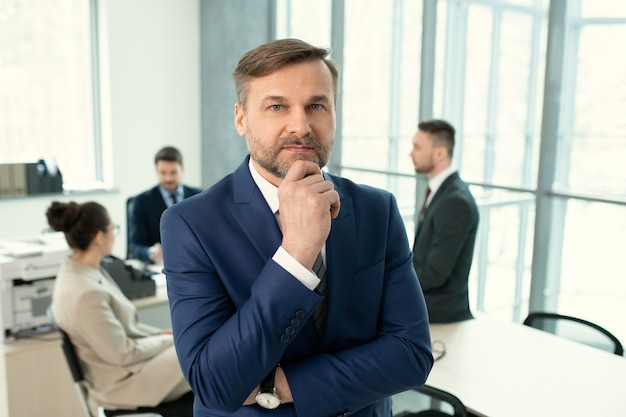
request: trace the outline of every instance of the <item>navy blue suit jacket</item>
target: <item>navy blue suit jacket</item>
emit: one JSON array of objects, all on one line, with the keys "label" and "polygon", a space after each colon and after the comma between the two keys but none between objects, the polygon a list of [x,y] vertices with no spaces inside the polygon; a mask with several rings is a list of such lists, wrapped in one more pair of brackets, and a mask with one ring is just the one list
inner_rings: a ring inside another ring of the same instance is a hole
[{"label": "navy blue suit jacket", "polygon": [[[282,240],[281,232],[274,216],[251,176],[247,158],[239,168],[209,189],[166,210],[161,225],[164,264],[176,347],[182,369],[196,395],[194,416],[285,416],[316,417],[344,415],[387,417],[392,416],[390,395],[421,385],[425,382],[433,363],[427,313],[422,293],[413,268],[406,232],[394,198],[390,193],[326,174],[325,178],[332,181],[341,198],[340,214],[333,221],[327,242],[328,318],[326,331],[321,340],[310,317],[322,295],[308,289],[272,259]],[[285,372],[295,401],[267,411],[257,405],[241,407],[242,403],[268,372],[279,362]]]},{"label": "navy blue suit jacket", "polygon": [[425,298],[431,322],[454,322],[473,318],[469,305],[468,280],[479,221],[478,208],[468,187],[455,172],[444,181],[434,196],[417,228],[413,251],[413,261]]},{"label": "navy blue suit jacket", "polygon": [[[130,251],[133,258],[149,261],[149,250],[152,245],[161,241],[160,232],[160,219],[163,211],[167,208],[158,185],[134,197],[130,209],[128,227]],[[184,198],[200,193],[200,189],[183,185]]]}]

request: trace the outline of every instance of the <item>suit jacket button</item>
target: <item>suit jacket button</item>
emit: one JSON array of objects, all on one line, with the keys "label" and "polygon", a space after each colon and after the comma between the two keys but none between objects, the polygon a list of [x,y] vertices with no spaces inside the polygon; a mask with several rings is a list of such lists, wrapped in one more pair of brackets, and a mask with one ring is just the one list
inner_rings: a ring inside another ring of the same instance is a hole
[{"label": "suit jacket button", "polygon": [[306,312],[303,310],[298,310],[296,313],[296,317],[299,319],[303,319],[306,315]]},{"label": "suit jacket button", "polygon": [[285,344],[289,342],[290,338],[291,337],[286,334],[282,334],[280,338],[280,342]]},{"label": "suit jacket button", "polygon": [[295,318],[293,319],[292,319],[290,324],[294,327],[298,327],[301,323],[300,319]]},{"label": "suit jacket button", "polygon": [[294,334],[295,332],[295,328],[290,326],[285,329],[285,334],[290,336]]}]

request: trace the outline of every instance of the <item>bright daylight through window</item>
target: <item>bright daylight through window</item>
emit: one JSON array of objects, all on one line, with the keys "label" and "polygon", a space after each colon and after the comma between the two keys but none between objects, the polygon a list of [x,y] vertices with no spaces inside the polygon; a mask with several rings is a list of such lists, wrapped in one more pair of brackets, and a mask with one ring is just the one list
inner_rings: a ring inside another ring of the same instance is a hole
[{"label": "bright daylight through window", "polygon": [[94,19],[91,8],[97,2],[66,0],[1,0],[0,6],[0,163],[33,162],[43,158],[51,164],[54,160],[62,172],[66,188],[94,188],[102,179],[98,132],[94,94],[96,83],[94,77],[92,54],[94,42],[92,32]]}]

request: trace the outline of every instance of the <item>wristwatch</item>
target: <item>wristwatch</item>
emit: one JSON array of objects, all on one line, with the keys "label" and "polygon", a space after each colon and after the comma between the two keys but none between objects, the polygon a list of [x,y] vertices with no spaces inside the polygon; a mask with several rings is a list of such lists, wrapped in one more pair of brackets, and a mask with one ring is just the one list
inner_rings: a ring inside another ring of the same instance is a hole
[{"label": "wristwatch", "polygon": [[257,404],[264,408],[269,409],[274,409],[278,407],[281,403],[281,399],[276,393],[275,383],[275,379],[276,367],[274,367],[261,383],[259,391],[255,397]]}]

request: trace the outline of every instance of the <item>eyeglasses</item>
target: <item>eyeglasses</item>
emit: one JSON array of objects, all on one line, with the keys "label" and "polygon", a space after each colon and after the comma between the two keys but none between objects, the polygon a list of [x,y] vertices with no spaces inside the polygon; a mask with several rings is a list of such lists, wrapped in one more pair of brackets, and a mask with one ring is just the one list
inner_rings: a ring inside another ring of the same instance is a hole
[{"label": "eyeglasses", "polygon": [[119,235],[120,230],[120,226],[117,224],[113,224],[107,231],[107,232],[111,232],[115,235]]}]

